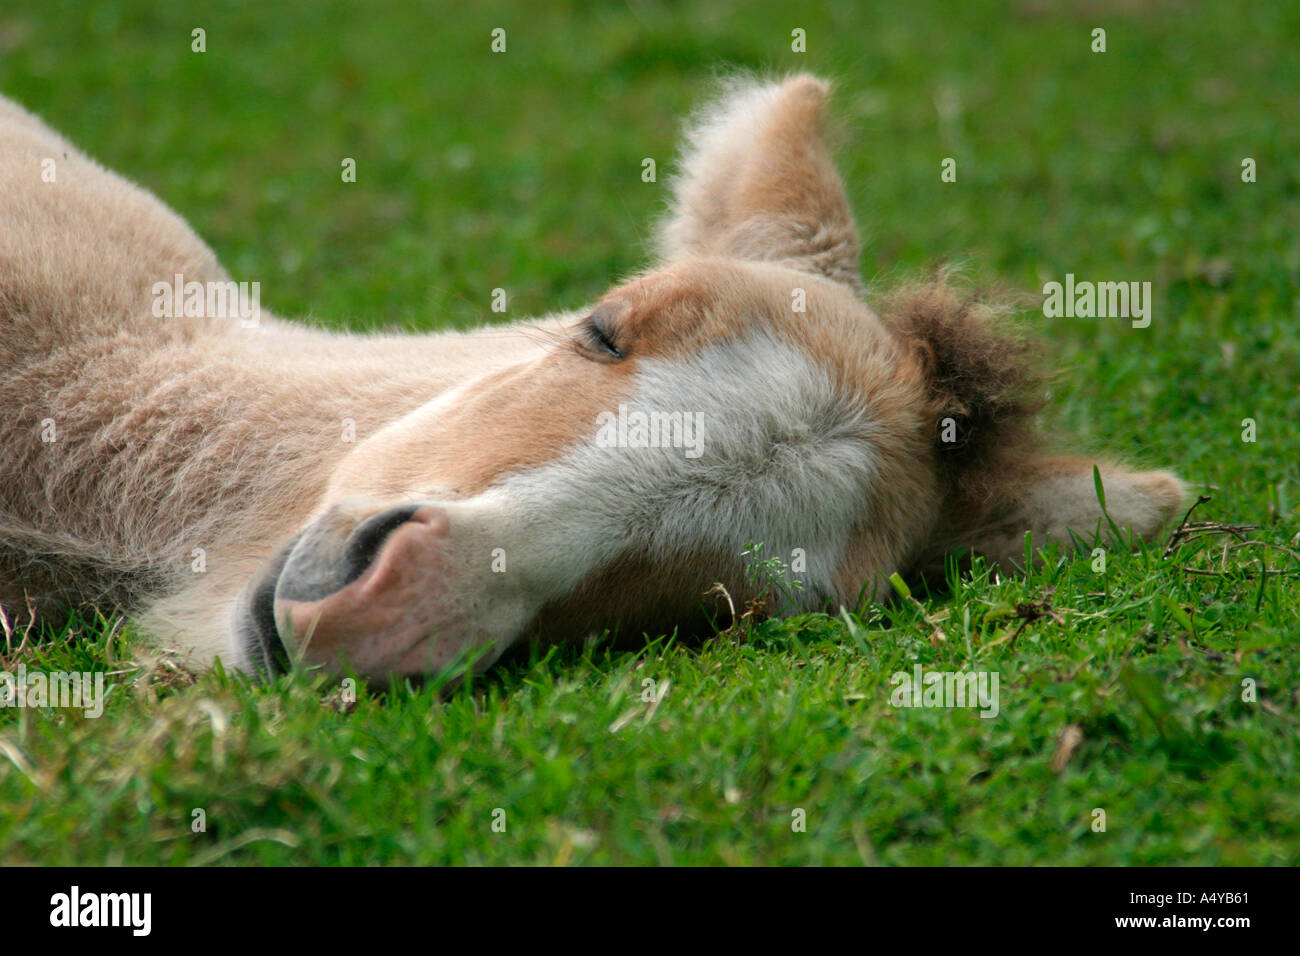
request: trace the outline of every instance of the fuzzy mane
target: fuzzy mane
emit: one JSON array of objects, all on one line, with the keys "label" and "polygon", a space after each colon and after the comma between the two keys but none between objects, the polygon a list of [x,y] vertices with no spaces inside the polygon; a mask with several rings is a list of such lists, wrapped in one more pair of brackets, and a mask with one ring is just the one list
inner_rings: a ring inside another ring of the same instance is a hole
[{"label": "fuzzy mane", "polygon": [[[1021,301],[1010,295],[981,296],[977,291],[959,284],[951,272],[944,271],[930,281],[901,285],[882,300],[880,314],[883,322],[911,351],[926,378],[929,407],[926,413],[934,423],[933,446],[945,497],[936,536],[918,563],[923,574],[942,572],[943,556],[954,542],[989,524],[996,523],[1017,494],[1021,464],[1040,444],[1033,419],[1044,403],[1044,383],[1037,344],[1011,319]],[[945,431],[955,438],[945,442]]]}]

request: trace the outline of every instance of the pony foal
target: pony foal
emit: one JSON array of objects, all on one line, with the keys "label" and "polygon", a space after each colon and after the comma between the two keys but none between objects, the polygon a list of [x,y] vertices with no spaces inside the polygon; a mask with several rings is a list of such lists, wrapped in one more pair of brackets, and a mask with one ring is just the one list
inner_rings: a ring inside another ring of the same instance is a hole
[{"label": "pony foal", "polygon": [[[211,252],[161,201],[100,167],[16,104],[0,101],[0,600],[12,614],[58,615],[81,605],[127,608],[153,639],[190,657],[268,672],[297,661],[376,677],[435,673],[470,653],[483,668],[520,638],[573,639],[619,623],[634,635],[706,628],[706,592],[720,581],[739,602],[753,595],[744,555],[751,541],[796,567],[796,606],[852,605],[895,572],[919,571],[966,547],[1004,565],[1022,555],[1026,530],[1037,544],[1093,533],[1101,517],[1089,459],[1044,457],[1028,422],[1036,403],[1020,346],[999,329],[995,315],[939,282],[883,298],[879,314],[865,303],[854,219],[819,132],[827,85],[805,74],[777,82],[735,82],[694,121],[653,266],[582,311],[466,333],[346,336],[260,315],[250,323],[202,309],[158,310],[155,288],[231,283]],[[1111,518],[1146,539],[1156,535],[1185,497],[1176,477],[1099,463]]]}]

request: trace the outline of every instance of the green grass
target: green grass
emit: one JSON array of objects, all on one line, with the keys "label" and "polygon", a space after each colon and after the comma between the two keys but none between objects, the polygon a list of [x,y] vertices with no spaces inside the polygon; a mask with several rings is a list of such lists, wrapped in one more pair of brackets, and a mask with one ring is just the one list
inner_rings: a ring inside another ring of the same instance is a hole
[{"label": "green grass", "polygon": [[[307,4],[47,3],[0,9],[0,85],[100,160],[152,189],[193,223],[238,279],[259,279],[267,307],[349,327],[453,328],[488,321],[491,289],[510,290],[510,318],[586,303],[641,264],[683,116],[720,64],[824,72],[839,80],[840,160],[867,241],[863,273],[884,278],[956,256],[977,276],[1033,291],[1062,276],[1155,283],[1155,321],[1143,331],[1122,321],[1033,318],[1062,368],[1045,421],[1067,444],[1174,469],[1212,499],[1193,518],[1258,525],[1253,539],[1289,547],[1300,528],[1300,322],[1297,85],[1300,9],[1280,2],[1206,5],[1100,3],[1077,15],[1044,3],[750,4]],[[1221,537],[1205,549],[1111,548],[1106,571],[1055,552],[1030,576],[993,579],[979,567],[947,594],[754,625],[690,647],[663,636],[639,650],[533,649],[450,694],[395,685],[342,705],[337,686],[305,674],[260,687],[216,671],[197,678],[132,665],[130,636],[115,622],[77,620],[24,653],[29,669],[106,669],[115,688],[101,720],[64,710],[0,709],[0,863],[844,863],[1295,864],[1300,861],[1296,560],[1254,546],[1220,555]],[[891,707],[891,673],[927,669],[997,671],[1001,712]],[[958,183],[939,183],[942,157],[958,159]],[[642,157],[658,159],[659,184],[640,182]],[[488,53],[489,32],[507,28],[508,53]],[[1092,27],[1108,29],[1108,53],[1089,52]],[[207,54],[189,52],[191,28],[207,29]],[[357,158],[358,182],[340,183],[341,158]],[[792,28],[807,30],[808,53],[790,52]],[[1258,161],[1258,182],[1239,181],[1244,156]],[[1240,441],[1245,417],[1258,422],[1258,442]],[[807,812],[806,833],[791,832],[793,809]],[[505,809],[506,833],[492,832],[493,809]],[[190,829],[195,808],[206,811],[206,832]],[[1293,575],[1259,576],[1260,559]],[[647,678],[663,699],[641,700]]]}]

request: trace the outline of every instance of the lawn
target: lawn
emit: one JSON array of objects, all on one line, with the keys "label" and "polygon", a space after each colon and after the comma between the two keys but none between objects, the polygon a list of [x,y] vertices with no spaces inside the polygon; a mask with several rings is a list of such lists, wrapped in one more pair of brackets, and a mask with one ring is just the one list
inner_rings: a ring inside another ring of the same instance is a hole
[{"label": "lawn", "polygon": [[[837,80],[838,157],[864,236],[863,272],[874,288],[955,258],[976,278],[1035,293],[1053,278],[1151,281],[1153,322],[1027,316],[1059,369],[1044,423],[1072,450],[1106,451],[1148,467],[1171,467],[1208,498],[1189,520],[1252,527],[1131,549],[1106,538],[1106,561],[1050,551],[1029,575],[953,574],[950,589],[824,614],[742,624],[700,645],[655,635],[628,651],[596,638],[583,647],[525,649],[486,676],[455,688],[361,687],[354,703],[321,674],[295,674],[261,686],[235,675],[138,666],[129,622],[75,619],[56,632],[12,637],[0,669],[104,670],[113,689],[101,719],[58,709],[0,709],[0,863],[265,864],[1300,864],[1300,473],[1300,121],[1300,7],[1282,2],[1192,5],[1171,2],[723,3],[99,3],[50,0],[0,8],[0,92],[18,99],[99,160],[154,191],[194,225],[237,279],[258,280],[269,309],[353,329],[460,327],[580,306],[644,263],[684,116],[722,66],[814,71]],[[891,674],[924,669],[998,673],[1000,710],[893,707]],[[510,293],[505,317],[489,310],[496,287]],[[943,158],[956,159],[957,182],[940,182]],[[641,181],[645,157],[659,164],[658,183]],[[356,159],[356,183],[341,182],[342,159]],[[496,27],[506,29],[506,52],[489,50]],[[206,53],[191,51],[193,29],[205,29]],[[805,30],[806,53],[791,51],[793,29]],[[1106,29],[1106,52],[1092,52],[1095,27]]]}]

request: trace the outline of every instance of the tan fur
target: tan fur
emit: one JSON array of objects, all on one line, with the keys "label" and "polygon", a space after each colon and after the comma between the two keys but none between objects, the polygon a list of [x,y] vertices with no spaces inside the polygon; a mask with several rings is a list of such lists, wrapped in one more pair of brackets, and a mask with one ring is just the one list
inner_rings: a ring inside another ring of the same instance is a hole
[{"label": "tan fur", "polygon": [[[591,310],[463,334],[342,336],[263,316],[254,330],[216,318],[158,319],[151,314],[151,286],[180,272],[188,280],[227,280],[211,251],[159,200],[100,167],[19,107],[0,98],[0,530],[0,604],[54,615],[81,605],[139,610],[145,631],[204,662],[227,653],[231,617],[276,552],[312,522],[333,523],[341,536],[398,502],[421,502],[423,518],[394,533],[365,575],[340,593],[286,604],[312,653],[365,659],[372,672],[427,670],[450,661],[454,645],[380,647],[387,627],[418,637],[428,621],[498,654],[522,634],[569,639],[621,621],[629,632],[698,629],[708,587],[721,581],[742,601],[748,590],[741,555],[718,534],[701,545],[653,540],[655,507],[627,526],[644,538],[584,545],[599,554],[577,584],[562,583],[569,536],[595,540],[620,513],[582,517],[581,502],[563,504],[582,526],[550,528],[546,505],[516,503],[511,479],[543,473],[590,443],[597,415],[636,395],[642,372],[728,351],[758,337],[793,349],[828,378],[837,395],[836,435],[863,423],[862,450],[874,471],[827,579],[813,584],[803,603],[853,603],[893,572],[923,568],[955,548],[973,547],[1006,564],[1020,558],[1026,528],[1048,540],[1091,531],[1099,515],[1089,461],[1043,458],[1030,422],[1039,394],[1025,351],[993,310],[961,296],[944,279],[882,299],[880,317],[863,302],[856,225],[819,130],[828,85],[797,75],[781,83],[733,82],[693,129],[653,269],[610,291]],[[1112,517],[1151,538],[1179,505],[1183,487],[1165,473],[1136,474],[1102,463]],[[589,313],[616,337],[621,358],[604,354],[582,338]],[[533,561],[506,577],[488,574],[489,555],[502,546]],[[783,522],[757,502],[743,519],[756,538]],[[782,449],[799,475],[819,437]],[[938,423],[949,416],[958,422],[959,444],[938,441]],[[847,482],[807,488],[808,496],[850,494]],[[752,463],[710,472],[744,480]],[[44,159],[55,160],[56,182],[40,179]],[[806,299],[807,312],[792,311],[795,292]],[[194,573],[196,548],[207,566]]]}]

